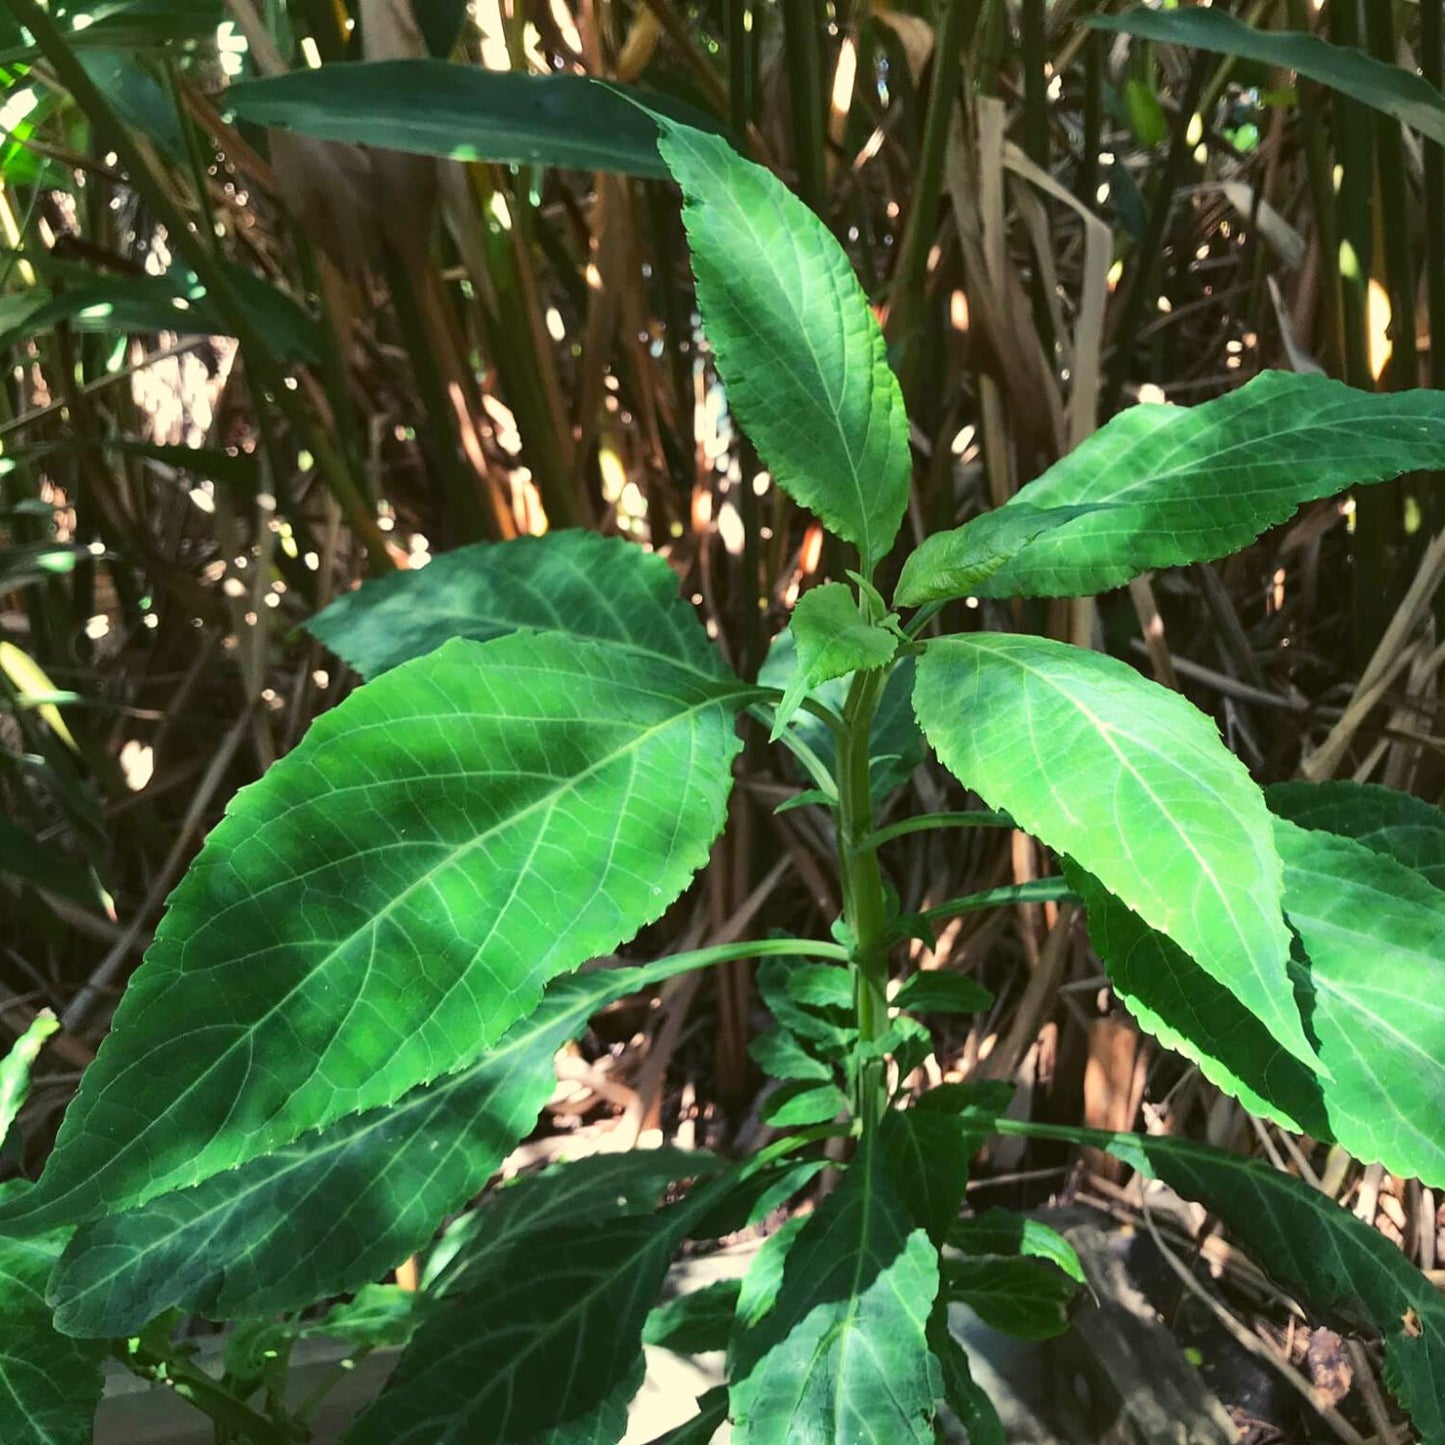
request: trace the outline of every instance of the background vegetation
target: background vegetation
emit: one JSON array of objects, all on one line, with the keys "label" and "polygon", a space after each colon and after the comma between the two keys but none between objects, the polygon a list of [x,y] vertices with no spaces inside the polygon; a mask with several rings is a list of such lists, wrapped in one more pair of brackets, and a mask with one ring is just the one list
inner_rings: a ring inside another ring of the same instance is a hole
[{"label": "background vegetation", "polygon": [[[788,603],[838,562],[734,431],[697,330],[675,191],[663,180],[596,170],[627,138],[608,120],[569,171],[436,158],[467,146],[467,97],[365,79],[330,95],[333,133],[408,146],[408,155],[329,140],[301,92],[288,131],[264,129],[230,81],[348,61],[442,57],[495,70],[577,73],[639,82],[729,131],[742,150],[781,173],[842,239],[884,321],[915,429],[910,541],[1002,502],[1121,407],[1208,399],[1268,366],[1329,372],[1362,387],[1445,386],[1445,207],[1441,0],[1246,0],[1212,9],[1294,37],[1241,58],[1086,25],[1121,6],[1078,0],[953,0],[905,5],[594,0],[120,0],[96,6],[13,0],[0,17],[0,889],[0,1050],[46,1007],[64,1021],[42,1057],[13,1168],[32,1172],[177,879],[230,796],[282,754],[354,681],[297,624],[359,580],[469,542],[577,525],[631,536],[665,555],[741,674],[756,675]],[[1445,565],[1445,501],[1417,478],[1313,507],[1237,559],[1158,576],[1089,603],[993,604],[1008,625],[1109,648],[1208,710],[1259,780],[1353,777],[1442,798],[1441,644],[1434,608]],[[1355,1207],[1438,1275],[1445,1222],[1430,1191],[1300,1144],[1255,1120],[1141,1035],[1111,999],[1081,931],[1033,903],[950,923],[936,959],[977,973],[1000,1002],[966,1034],[938,1037],[933,1076],[1020,1078],[1023,1106],[1041,1120],[1200,1135],[1262,1153]],[[756,1130],[749,968],[670,983],[653,1011],[602,1020],[556,1101],[554,1125],[721,1141]],[[827,927],[832,843],[804,812],[773,812],[800,784],[757,752],[718,866],[642,941],[648,953],[726,941],[758,926]],[[1023,834],[922,835],[893,879],[910,909],[1054,870]],[[995,1202],[1026,1202],[1061,1187],[1071,1160],[1033,1148],[995,1155]],[[951,802],[943,775],[925,762],[894,801],[893,819]],[[1392,85],[1299,43],[1303,30],[1397,67]],[[1074,1186],[1128,1212],[1122,1166],[1095,1159]]]}]

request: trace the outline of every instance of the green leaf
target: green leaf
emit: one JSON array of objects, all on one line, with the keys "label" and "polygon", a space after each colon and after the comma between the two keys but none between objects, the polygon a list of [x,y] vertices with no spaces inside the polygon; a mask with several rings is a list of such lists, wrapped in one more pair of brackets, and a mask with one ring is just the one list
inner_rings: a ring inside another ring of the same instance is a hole
[{"label": "green leaf", "polygon": [[1199,1064],[1206,1076],[1257,1114],[1314,1137],[1338,1142],[1357,1157],[1439,1186],[1445,1179],[1445,894],[1405,867],[1359,842],[1276,820],[1276,841],[1285,864],[1284,908],[1302,943],[1290,968],[1312,1039],[1332,1077],[1322,1078],[1283,1052],[1257,1022],[1186,956],[1083,874],[1077,880],[1089,911],[1089,931],[1117,991],[1145,1029]]},{"label": "green leaf", "polygon": [[841,1184],[804,1223],[787,1254],[782,1285],[772,1310],[735,1344],[730,1397],[736,1445],[831,1445],[840,1440],[932,1445],[934,1402],[941,1390],[937,1366],[927,1348],[924,1330],[938,1285],[938,1255],[923,1229],[918,1229],[890,1183],[884,1154],[872,1135],[866,1135]]},{"label": "green leaf", "polygon": [[212,1319],[277,1313],[351,1290],[391,1268],[429,1242],[442,1218],[478,1192],[516,1142],[530,1131],[555,1086],[554,1055],[583,1031],[596,1010],[656,979],[658,968],[613,970],[556,981],[539,1006],[470,1067],[414,1089],[392,1105],[350,1116],[192,1188],[163,1195],[136,1210],[103,1217],[75,1232],[50,1287],[58,1326],[70,1334],[126,1337],[171,1306]]},{"label": "green leaf", "polygon": [[803,1127],[832,1121],[848,1111],[848,1100],[831,1081],[794,1080],[785,1082],[769,1094],[760,1109],[760,1117],[763,1123],[779,1129]]},{"label": "green leaf", "polygon": [[830,1065],[808,1053],[796,1035],[790,1030],[779,1027],[757,1037],[749,1044],[749,1053],[762,1071],[771,1078],[785,1080],[829,1081],[834,1077]]},{"label": "green leaf", "polygon": [[708,125],[704,115],[656,92],[609,86],[575,75],[535,76],[421,58],[330,65],[237,84],[224,95],[225,111],[253,124],[274,126],[325,139],[464,160],[480,160],[657,177],[669,174],[658,153],[657,123],[650,111]]},{"label": "green leaf", "polygon": [[740,1280],[717,1280],[701,1288],[656,1306],[648,1316],[643,1333],[643,1342],[686,1355],[725,1350],[735,1315],[740,1289]]},{"label": "green leaf", "polygon": [[986,1010],[992,1005],[993,997],[989,991],[970,977],[943,969],[926,969],[913,974],[903,984],[892,1002],[897,1008],[917,1013],[951,1013],[970,1014]]},{"label": "green leaf", "polygon": [[1364,1320],[1385,1339],[1385,1382],[1412,1416],[1423,1441],[1445,1440],[1445,1300],[1429,1281],[1383,1234],[1304,1182],[1264,1165],[1199,1145],[1158,1137],[1068,1130],[1069,1137],[1100,1147],[1219,1215],[1248,1250],[1302,1303],[1353,1331]]},{"label": "green leaf", "polygon": [[690,667],[709,676],[726,676],[724,667],[689,605],[678,595],[677,576],[663,558],[632,543],[579,530],[565,530],[496,544],[482,543],[443,554],[420,570],[393,572],[339,598],[306,624],[310,632],[363,676],[372,677],[434,649],[455,636],[485,641],[525,628],[605,641]]},{"label": "green leaf", "polygon": [[51,1010],[42,1009],[0,1062],[0,1145],[4,1142],[29,1092],[31,1069],[45,1043],[61,1026]]},{"label": "green leaf", "polygon": [[470,1063],[536,1004],[546,981],[608,951],[665,910],[703,863],[724,818],[736,738],[726,686],[634,652],[556,634],[518,633],[483,644],[459,640],[384,675],[317,720],[303,743],[239,796],[172,897],[153,946],[118,1007],[112,1033],[83,1081],[32,1201],[10,1217],[83,1219],[129,1207],[243,1163],[353,1112],[390,1103],[412,1087]]},{"label": "green leaf", "polygon": [[807,591],[795,607],[790,624],[796,643],[797,666],[776,714],[771,736],[775,741],[809,694],[824,682],[884,666],[894,657],[899,640],[896,634],[863,619],[851,589],[844,583],[827,583]]},{"label": "green leaf", "polygon": [[944,764],[965,784],[1058,852],[1070,855],[1151,925],[1181,945],[1209,975],[1225,985],[1291,1054],[1313,1064],[1315,1054],[1304,1032],[1287,970],[1289,937],[1281,912],[1282,874],[1263,797],[1240,762],[1223,747],[1213,723],[1180,696],[1157,687],[1120,661],[1042,638],[984,633],[932,641],[919,664],[915,704],[921,724]]},{"label": "green leaf", "polygon": [[1068,1310],[1077,1292],[1077,1284],[1049,1260],[1027,1256],[982,1255],[944,1258],[944,1288],[949,1299],[968,1305],[986,1324],[1020,1340],[1040,1340],[1055,1337],[1068,1330]]},{"label": "green leaf", "polygon": [[324,1336],[342,1341],[355,1349],[399,1348],[406,1345],[414,1334],[428,1300],[416,1291],[397,1286],[371,1283],[361,1288],[352,1300],[330,1307],[324,1316],[300,1328],[297,1333],[307,1336]]},{"label": "green leaf", "polygon": [[1143,403],[1125,410],[1004,505],[958,528],[929,537],[904,566],[895,601],[909,606],[966,594],[991,597],[1085,595],[1114,587],[1149,569],[1219,558],[1242,547],[1307,501],[1416,470],[1445,466],[1445,392],[1416,391],[1380,394],[1359,392],[1322,376],[1266,372],[1232,393],[1192,408]]},{"label": "green leaf", "polygon": [[722,139],[668,123],[658,147],[682,190],[699,306],[729,402],[779,484],[837,535],[859,547],[866,575],[890,549],[906,506],[911,470],[908,425],[899,384],[888,366],[883,336],[843,250],[820,220],[771,173],[739,157]]},{"label": "green leaf", "polygon": [[787,965],[787,990],[789,997],[799,1004],[815,1009],[833,1009],[851,1012],[854,1006],[854,978],[850,968],[835,965],[806,963],[792,963]]},{"label": "green leaf", "polygon": [[348,1445],[461,1445],[525,1445],[562,1439],[621,1439],[628,1402],[642,1379],[636,1368],[645,1320],[697,1205],[690,1201],[658,1215],[634,1216],[531,1233],[487,1269],[469,1270],[429,1314],[384,1392],[345,1436]]},{"label": "green leaf", "polygon": [[[91,1445],[94,1417],[102,1391],[101,1362],[109,1351],[106,1341],[71,1339],[55,1331],[45,1295],[46,1282],[66,1239],[63,1230],[27,1240],[0,1235],[0,1424],[0,1439],[32,1445]],[[29,1190],[23,1182],[0,1187],[0,1197],[8,1204]]]},{"label": "green leaf", "polygon": [[0,872],[36,885],[46,891],[91,907],[100,903],[104,895],[92,870],[59,850],[42,843],[32,833],[0,815]]},{"label": "green leaf", "polygon": [[422,1289],[440,1294],[482,1279],[517,1251],[535,1247],[535,1238],[567,1228],[583,1217],[589,1224],[655,1212],[676,1181],[709,1177],[722,1169],[722,1161],[708,1153],[662,1148],[589,1156],[533,1173],[489,1193],[477,1208],[460,1217],[429,1255],[422,1276]]},{"label": "green leaf", "polygon": [[1397,1173],[1445,1186],[1445,894],[1407,868],[1355,841],[1276,821],[1276,843],[1285,865],[1285,909],[1311,963],[1302,1009],[1333,1079],[1323,1085],[1326,1107],[1337,1137],[1371,1138],[1379,1158]]},{"label": "green leaf", "polygon": [[[790,961],[769,958],[761,961],[756,973],[756,980],[761,997],[778,1022],[802,1040],[811,1041],[817,1053],[826,1058],[838,1060],[847,1052],[856,1036],[856,1026],[837,1021],[837,1017],[828,1017],[798,1002],[793,992],[792,981],[798,965]],[[825,984],[811,986],[821,988],[827,998],[836,1000],[838,984],[831,979]],[[823,970],[831,975],[835,974],[852,985],[847,970],[833,968]]]},{"label": "green leaf", "polygon": [[729,1345],[730,1375],[735,1373],[736,1360],[749,1332],[772,1311],[782,1286],[787,1257],[809,1219],[808,1215],[798,1214],[787,1220],[771,1234],[764,1238],[743,1278],[737,1305],[734,1331]]},{"label": "green leaf", "polygon": [[[875,713],[870,742],[870,792],[876,809],[893,790],[904,783],[923,759],[926,751],[911,704],[915,670],[913,657],[904,657],[890,671]],[[793,631],[788,627],[775,637],[759,674],[759,684],[787,691],[798,667]],[[789,734],[803,742],[831,774],[836,766],[836,734],[822,719],[803,711],[790,723]],[[812,694],[815,700],[841,714],[848,688],[847,680],[835,679],[820,685]]]},{"label": "green leaf", "polygon": [[1241,57],[1281,70],[1298,72],[1420,131],[1424,135],[1445,146],[1445,97],[1413,71],[1371,57],[1356,49],[1336,46],[1318,37],[1295,31],[1267,31],[1254,28],[1217,9],[1193,7],[1159,11],[1139,6],[1119,15],[1091,16],[1087,24],[1152,40]]},{"label": "green leaf", "polygon": [[1278,784],[1266,789],[1266,799],[1273,812],[1307,829],[1321,830],[1355,839],[1377,852],[1386,854],[1440,888],[1445,888],[1445,812],[1419,798],[1381,786],[1347,781],[1328,781],[1319,783],[1293,782]]},{"label": "green leaf", "polygon": [[995,1208],[971,1218],[957,1221],[949,1231],[948,1244],[969,1254],[1019,1255],[1047,1260],[1063,1273],[1079,1284],[1086,1284],[1084,1272],[1074,1247],[1058,1232],[1042,1222],[1011,1210]]},{"label": "green leaf", "polygon": [[[1313,1070],[1285,1052],[1227,988],[1210,977],[1176,943],[1152,929],[1087,873],[1066,862],[1066,873],[1086,904],[1089,936],[1107,970],[1112,987],[1141,1026],[1165,1045],[1197,1063],[1208,1080],[1242,1102],[1250,1112],[1293,1130],[1328,1140],[1335,1137],[1325,1109],[1320,1080]],[[1374,1152],[1368,1148],[1359,1151],[1367,1158]]]},{"label": "green leaf", "polygon": [[958,1216],[964,1198],[971,1158],[983,1142],[984,1134],[967,1126],[959,1117],[943,1111],[913,1108],[886,1113],[881,1130],[882,1147],[886,1153],[890,1180],[915,1222],[926,1230],[936,1246],[941,1247]]},{"label": "green leaf", "polygon": [[943,1398],[967,1432],[968,1445],[1008,1445],[1003,1425],[991,1400],[972,1377],[966,1352],[949,1327],[947,1301],[940,1298],[930,1318],[928,1330],[929,1346],[940,1364],[943,1381]]},{"label": "green leaf", "polygon": [[727,1418],[728,1402],[726,1386],[716,1386],[698,1397],[698,1415],[653,1440],[649,1445],[711,1445],[717,1433]]}]

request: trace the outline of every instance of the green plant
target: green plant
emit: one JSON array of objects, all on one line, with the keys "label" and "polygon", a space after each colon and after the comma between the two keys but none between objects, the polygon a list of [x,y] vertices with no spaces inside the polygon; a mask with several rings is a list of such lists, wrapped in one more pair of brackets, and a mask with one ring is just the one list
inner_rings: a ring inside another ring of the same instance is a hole
[{"label": "green plant", "polygon": [[[1265,795],[1192,706],[1108,656],[1027,634],[943,629],[953,599],[1084,596],[1157,568],[1224,556],[1309,499],[1443,463],[1445,394],[1366,395],[1316,376],[1268,375],[1197,409],[1131,408],[1003,507],[922,543],[883,595],[910,482],[908,425],[881,335],[842,251],[800,201],[716,137],[662,120],[660,154],[681,188],[703,322],[733,407],[776,481],[855,551],[853,571],[805,592],[756,685],[730,674],[655,553],[578,531],[474,547],[366,585],[317,616],[312,630],[368,680],[233,805],[178,888],[38,1183],[9,1185],[0,1204],[5,1438],[83,1440],[107,1349],[189,1395],[227,1438],[305,1438],[279,1386],[290,1342],[308,1330],[406,1347],[388,1389],[350,1431],[352,1442],[617,1440],[641,1375],[643,1341],[729,1351],[729,1381],[673,1439],[705,1441],[727,1416],[739,1442],[931,1440],[943,1405],[981,1442],[1002,1438],[945,1318],[954,1299],[1025,1335],[1060,1331],[1080,1271],[1064,1241],[1034,1225],[958,1219],[971,1154],[993,1132],[1043,1135],[1105,1149],[1221,1214],[1283,1284],[1320,1312],[1383,1335],[1388,1382],[1426,1440],[1445,1440],[1445,1302],[1387,1241],[1302,1182],[1202,1145],[1011,1121],[999,1084],[946,1085],[914,1099],[905,1082],[932,1047],[925,1017],[987,1004],[971,978],[939,970],[894,977],[897,946],[961,910],[1018,900],[1010,889],[903,915],[885,877],[889,842],[920,827],[1019,826],[1055,851],[1065,873],[1028,896],[1083,900],[1093,942],[1137,1019],[1261,1116],[1433,1185],[1445,1184],[1445,822],[1436,808],[1377,787],[1290,784]],[[777,1027],[755,1043],[777,1140],[742,1161],[665,1149],[561,1164],[501,1189],[434,1237],[531,1127],[551,1088],[553,1055],[603,1005],[666,977],[748,957]],[[832,818],[843,903],[831,940],[771,937],[581,973],[658,917],[687,887],[724,825],[743,713],[767,723],[809,783],[793,801]],[[744,1281],[654,1309],[670,1261],[687,1240],[716,1238],[788,1200],[829,1160],[842,1176],[817,1209],[770,1238]],[[916,730],[988,809],[876,824],[876,803],[919,742]],[[217,1384],[169,1342],[176,1310],[244,1321]],[[372,1282],[420,1250],[423,1288],[411,1295]],[[318,1321],[298,1312],[355,1291]]]}]

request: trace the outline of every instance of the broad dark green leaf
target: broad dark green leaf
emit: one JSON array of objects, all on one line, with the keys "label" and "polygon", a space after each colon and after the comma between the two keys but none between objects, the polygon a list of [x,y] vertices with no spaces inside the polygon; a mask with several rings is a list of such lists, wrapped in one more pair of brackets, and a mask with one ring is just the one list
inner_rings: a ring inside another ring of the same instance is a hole
[{"label": "broad dark green leaf", "polygon": [[1264,799],[1241,763],[1224,748],[1213,723],[1180,696],[1158,687],[1115,659],[1038,637],[984,633],[932,641],[919,664],[914,703],[921,723],[943,762],[963,783],[1060,853],[1069,854],[1150,924],[1179,943],[1209,975],[1225,985],[1291,1054],[1312,1063],[1315,1055],[1302,1027],[1287,969],[1289,937],[1281,912],[1282,872]]},{"label": "broad dark green leaf", "polygon": [[924,1228],[935,1244],[941,1248],[959,1213],[965,1194],[971,1158],[983,1142],[983,1136],[955,1115],[939,1109],[890,1110],[881,1127],[881,1143],[887,1158],[890,1181],[916,1224]]},{"label": "broad dark green leaf", "polygon": [[668,1147],[587,1156],[577,1161],[559,1163],[496,1189],[454,1223],[428,1255],[421,1279],[422,1289],[441,1295],[482,1281],[514,1253],[535,1248],[536,1238],[571,1227],[580,1219],[592,1225],[606,1220],[655,1213],[670,1188],[680,1180],[712,1177],[723,1167],[716,1155]]},{"label": "broad dark green leaf", "polygon": [[940,1299],[930,1317],[928,1332],[929,1345],[941,1368],[943,1383],[943,1399],[967,1431],[968,1445],[1007,1445],[1007,1437],[996,1409],[987,1395],[972,1377],[966,1352],[949,1327],[947,1300]]},{"label": "broad dark green leaf", "polygon": [[1268,787],[1265,797],[1272,811],[1304,828],[1320,830],[1355,839],[1377,852],[1383,853],[1415,871],[1437,887],[1445,889],[1445,812],[1417,797],[1381,786],[1344,781],[1328,781],[1319,783],[1291,782]]},{"label": "broad dark green leaf", "polygon": [[1423,1441],[1445,1440],[1445,1298],[1390,1240],[1310,1185],[1270,1167],[1203,1146],[1154,1136],[1105,1134],[1074,1130],[1080,1141],[1097,1145],[1219,1215],[1243,1244],[1301,1303],[1352,1330],[1365,1323],[1385,1339],[1385,1382],[1409,1412]]},{"label": "broad dark green leaf", "polygon": [[477,544],[443,554],[419,571],[400,571],[373,580],[339,598],[307,623],[308,630],[362,675],[370,678],[460,636],[485,641],[526,627],[615,643],[688,666],[711,676],[723,675],[723,665],[688,604],[678,596],[677,576],[662,558],[630,543],[578,530],[567,530],[496,544]]},{"label": "broad dark green leaf", "polygon": [[975,980],[962,974],[942,969],[926,969],[911,975],[904,983],[893,1000],[894,1007],[919,1013],[974,1013],[987,1009],[993,1002],[993,995]]},{"label": "broad dark green leaf", "polygon": [[797,603],[789,623],[795,639],[797,666],[783,698],[777,707],[772,735],[775,740],[809,694],[824,682],[887,665],[898,648],[899,638],[884,628],[863,620],[852,590],[844,583],[826,583],[807,592]]},{"label": "broad dark green leaf", "polygon": [[[91,1445],[94,1417],[102,1391],[101,1362],[109,1350],[106,1341],[70,1339],[55,1330],[45,1295],[46,1282],[65,1242],[64,1231],[26,1239],[0,1236],[0,1440],[27,1445]],[[0,1187],[0,1202],[12,1203],[30,1187],[22,1183]]]},{"label": "broad dark green leaf", "polygon": [[[910,605],[967,594],[992,597],[1085,595],[1120,585],[1147,570],[1221,557],[1249,543],[1268,527],[1287,520],[1303,502],[1417,470],[1445,466],[1445,392],[1417,391],[1381,394],[1357,391],[1322,376],[1266,372],[1236,391],[1193,408],[1141,403],[1120,414],[1003,506],[926,541],[907,561],[897,590],[897,604]],[[1228,20],[1216,11],[1192,10],[1188,14]]]},{"label": "broad dark green leaf", "polygon": [[776,1128],[795,1128],[830,1122],[848,1111],[848,1100],[832,1081],[792,1080],[783,1083],[769,1094],[760,1108],[761,1121]]},{"label": "broad dark green leaf", "polygon": [[1055,1337],[1068,1329],[1068,1311],[1079,1286],[1050,1260],[1028,1256],[979,1255],[944,1258],[944,1288],[950,1300],[968,1305],[985,1323],[1018,1339],[1039,1340]]},{"label": "broad dark green leaf", "polygon": [[1019,1255],[1047,1260],[1079,1285],[1086,1282],[1082,1266],[1074,1248],[1062,1235],[1041,1221],[1011,1210],[996,1208],[970,1218],[956,1221],[949,1231],[948,1244],[969,1254]]},{"label": "broad dark green leaf", "polygon": [[1323,39],[1296,31],[1257,30],[1217,8],[1191,7],[1161,11],[1138,6],[1122,14],[1091,17],[1091,25],[1152,40],[1241,57],[1284,70],[1292,70],[1328,86],[1415,129],[1445,145],[1445,97],[1414,71],[1378,60],[1356,49],[1333,45]]},{"label": "broad dark green leaf", "polygon": [[105,1217],[75,1232],[50,1285],[58,1326],[71,1334],[126,1337],[171,1306],[210,1318],[273,1314],[354,1289],[426,1245],[443,1217],[478,1192],[515,1143],[529,1132],[555,1086],[554,1056],[603,1005],[657,979],[662,971],[655,967],[600,972],[556,981],[536,1011],[516,1024],[476,1064],[409,1092],[393,1105],[356,1114],[192,1188],[164,1195],[135,1210]]},{"label": "broad dark green leaf", "polygon": [[621,1439],[628,1402],[642,1378],[636,1368],[644,1324],[696,1205],[690,1201],[658,1215],[634,1216],[532,1232],[487,1269],[467,1271],[429,1315],[382,1395],[345,1437],[349,1445],[526,1445],[554,1440]]},{"label": "broad dark green leaf", "polygon": [[613,948],[667,908],[701,865],[723,821],[736,741],[727,686],[632,651],[554,634],[518,633],[482,644],[461,639],[386,674],[319,718],[302,744],[238,797],[173,896],[152,948],[118,1008],[112,1033],[85,1078],[28,1209],[33,1225],[130,1208],[267,1153],[351,1113],[393,1102],[411,1088],[471,1063],[536,1003],[547,980]]},{"label": "broad dark green leaf", "polygon": [[809,1053],[791,1030],[777,1027],[755,1038],[749,1045],[749,1053],[764,1073],[774,1079],[823,1081],[832,1080],[833,1071],[827,1063]]},{"label": "broad dark green leaf", "polygon": [[736,1445],[833,1445],[839,1441],[932,1445],[934,1404],[942,1389],[937,1366],[927,1349],[925,1328],[938,1286],[938,1253],[891,1186],[884,1151],[867,1135],[842,1182],[805,1223],[787,1251],[782,1282],[772,1309],[734,1344],[730,1397]]},{"label": "broad dark green leaf", "polygon": [[648,110],[708,124],[704,118],[667,97],[648,91],[628,91],[569,74],[536,76],[422,58],[331,65],[233,85],[225,94],[225,109],[240,119],[326,139],[457,159],[545,165],[658,177],[668,174],[658,152],[657,125]]},{"label": "broad dark green leaf", "polygon": [[736,1311],[740,1289],[739,1280],[717,1280],[705,1286],[656,1306],[649,1315],[643,1333],[643,1342],[683,1354],[695,1354],[726,1349]]},{"label": "broad dark green leaf", "polygon": [[1089,911],[1089,931],[1121,997],[1146,1029],[1199,1064],[1206,1077],[1241,1100],[1252,1112],[1318,1138],[1336,1140],[1362,1160],[1382,1162],[1396,1174],[1445,1185],[1445,939],[1445,894],[1394,860],[1358,842],[1276,821],[1276,837],[1285,865],[1284,908],[1302,943],[1291,966],[1307,1027],[1332,1078],[1323,1078],[1282,1051],[1249,1014],[1184,954],[1084,875],[1076,877]]},{"label": "broad dark green leaf", "polygon": [[891,547],[906,505],[911,473],[908,426],[899,384],[888,365],[884,339],[845,253],[822,222],[771,173],[739,157],[725,141],[684,126],[668,123],[658,147],[684,194],[684,214],[703,323],[731,406],[781,487],[817,515],[829,530],[859,548],[867,575]]},{"label": "broad dark green leaf", "polygon": [[[71,286],[54,294],[37,288],[34,306],[26,306],[22,315],[0,332],[0,350],[66,321],[76,331],[125,334],[139,332],[167,331],[185,334],[230,335],[230,322],[194,277],[177,272],[162,276],[101,278]],[[228,278],[240,292],[251,321],[283,359],[317,363],[321,355],[315,324],[292,298],[241,267],[227,266]]]}]

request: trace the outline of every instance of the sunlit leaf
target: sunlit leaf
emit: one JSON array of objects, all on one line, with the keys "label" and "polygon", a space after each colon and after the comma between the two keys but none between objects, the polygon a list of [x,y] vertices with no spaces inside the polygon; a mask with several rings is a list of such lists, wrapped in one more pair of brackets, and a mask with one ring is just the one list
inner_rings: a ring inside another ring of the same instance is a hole
[{"label": "sunlit leaf", "polygon": [[461,640],[386,674],[319,718],[303,743],[239,796],[172,897],[155,942],[118,1008],[113,1030],[66,1116],[55,1152],[24,1214],[79,1220],[143,1203],[285,1145],[309,1129],[397,1099],[410,1088],[470,1063],[536,1004],[546,981],[614,948],[669,905],[704,861],[723,820],[736,741],[729,686],[628,650],[546,633],[517,633],[482,644]]},{"label": "sunlit leaf", "polygon": [[[1445,466],[1445,392],[1416,391],[1379,394],[1357,391],[1319,375],[1266,372],[1232,393],[1192,408],[1141,403],[1122,412],[1003,506],[925,540],[904,566],[895,601],[904,606],[968,594],[993,597],[1085,595],[1115,587],[1150,569],[1215,559],[1246,545],[1270,526],[1285,521],[1305,502],[1416,470]],[[1228,20],[1217,11],[1191,10],[1186,14]]]},{"label": "sunlit leaf", "polygon": [[684,215],[704,326],[728,400],[777,482],[837,535],[859,547],[867,574],[891,546],[907,502],[911,468],[907,419],[898,382],[888,366],[884,339],[846,255],[823,223],[771,173],[739,157],[723,139],[671,123],[658,145],[684,195]]},{"label": "sunlit leaf", "polygon": [[1226,986],[1290,1053],[1313,1064],[1315,1054],[1303,1030],[1287,969],[1289,937],[1281,912],[1282,872],[1264,799],[1240,762],[1224,748],[1213,723],[1180,696],[1158,687],[1115,659],[1038,637],[984,633],[932,641],[920,662],[914,700],[920,721],[944,764],[963,783],[1057,851],[1072,856],[1148,922],[1182,946],[1210,976]]}]

